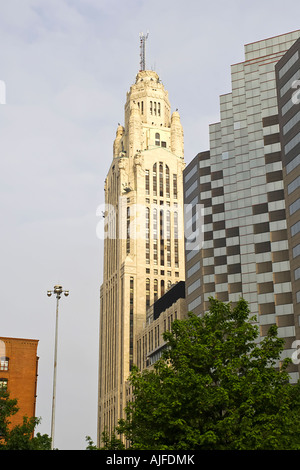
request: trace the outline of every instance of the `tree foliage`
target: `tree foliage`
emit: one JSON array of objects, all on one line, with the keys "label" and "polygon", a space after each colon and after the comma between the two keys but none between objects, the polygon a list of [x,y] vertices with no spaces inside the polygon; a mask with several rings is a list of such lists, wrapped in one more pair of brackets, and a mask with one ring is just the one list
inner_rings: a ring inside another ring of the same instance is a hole
[{"label": "tree foliage", "polygon": [[122,439],[118,439],[115,432],[113,432],[111,436],[109,434],[107,430],[108,429],[105,429],[102,434],[101,439],[101,441],[103,445],[101,447],[97,447],[90,436],[86,436],[85,440],[86,440],[88,444],[86,448],[86,450],[125,450],[125,446],[121,440]]},{"label": "tree foliage", "polygon": [[103,446],[99,449],[102,450],[122,450],[126,449],[122,441],[116,437],[116,433],[114,431],[110,437],[109,433],[106,429],[102,434],[102,440]]},{"label": "tree foliage", "polygon": [[99,448],[95,445],[90,436],[86,436],[86,440],[88,444],[86,448],[86,450],[125,450],[125,446],[121,440],[116,437],[116,433],[114,431],[111,436],[109,434],[106,428],[102,433],[102,437],[101,442],[104,444]]},{"label": "tree foliage", "polygon": [[247,449],[267,450],[272,449],[300,449],[300,401],[299,384],[291,385],[287,371],[290,360],[278,361],[284,346],[284,340],[277,336],[277,326],[271,326],[267,335],[260,342],[258,329],[245,301],[242,298],[234,308],[211,297],[209,311],[202,318],[190,313],[186,320],[175,320],[170,331],[164,334],[164,338],[167,343],[162,359],[155,364],[154,369],[141,372],[135,367],[131,374],[130,381],[133,388],[134,398],[126,407],[127,418],[119,423],[118,432],[123,433],[130,442],[134,449],[164,450]]},{"label": "tree foliage", "polygon": [[9,417],[18,412],[17,399],[10,399],[8,391],[0,390],[0,450],[51,450],[51,439],[47,434],[42,435],[38,432],[33,438],[33,434],[36,427],[40,422],[40,418],[30,417],[32,418],[24,417],[22,423],[11,428]]}]

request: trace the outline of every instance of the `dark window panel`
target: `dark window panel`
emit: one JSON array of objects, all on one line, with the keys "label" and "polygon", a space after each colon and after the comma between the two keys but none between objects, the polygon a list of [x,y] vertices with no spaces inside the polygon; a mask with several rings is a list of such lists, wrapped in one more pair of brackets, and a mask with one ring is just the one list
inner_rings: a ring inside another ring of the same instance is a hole
[{"label": "dark window panel", "polygon": [[264,145],[269,145],[280,142],[280,135],[279,133],[275,133],[273,134],[269,134],[271,135],[264,136]]},{"label": "dark window panel", "polygon": [[255,253],[257,254],[261,253],[270,252],[271,250],[271,243],[269,242],[261,242],[263,243],[259,243],[255,244]]},{"label": "dark window panel", "polygon": [[220,292],[216,293],[216,295],[217,299],[221,301],[221,302],[225,302],[229,300],[229,297],[228,292]]},{"label": "dark window panel", "polygon": [[259,313],[260,315],[271,314],[275,313],[275,304],[274,302],[270,302],[272,303],[259,304]]},{"label": "dark window panel", "polygon": [[228,246],[226,252],[227,250],[227,256],[230,256],[240,254],[240,245],[236,245],[232,246]]},{"label": "dark window panel", "polygon": [[214,274],[214,265],[211,265],[207,266],[203,266],[202,271],[203,271],[203,275],[209,275]]},{"label": "dark window panel", "polygon": [[252,209],[253,215],[260,214],[268,212],[268,203],[260,203],[262,204],[257,204],[252,206]]},{"label": "dark window panel", "polygon": [[207,231],[209,232],[204,232],[204,241],[213,240],[213,232],[211,231]]},{"label": "dark window panel", "polygon": [[292,303],[292,293],[290,292],[286,292],[288,293],[275,294],[275,304],[278,305],[283,305],[287,304]]},{"label": "dark window panel", "polygon": [[203,183],[199,185],[199,191],[202,192],[209,191],[211,188],[211,182],[206,182],[208,183]]},{"label": "dark window panel", "polygon": [[224,191],[223,187],[219,187],[217,188],[213,188],[212,191],[212,197],[216,197],[224,195]]},{"label": "dark window panel", "polygon": [[202,250],[202,257],[205,258],[213,257],[214,253],[214,249],[212,248],[207,248]]},{"label": "dark window panel", "polygon": [[239,263],[231,265],[228,265],[227,269],[228,273],[229,274],[234,274],[241,273],[241,264]]},{"label": "dark window panel", "polygon": [[228,280],[228,274],[226,273],[222,273],[220,274],[215,274],[215,283],[218,284],[222,284],[227,282]]},{"label": "dark window panel", "polygon": [[283,250],[281,251],[277,251],[272,253],[272,259],[273,263],[284,261],[290,260],[289,259],[289,251],[287,250]]},{"label": "dark window panel", "polygon": [[273,278],[274,276],[274,283],[278,283],[289,282],[291,281],[291,272],[289,271],[284,271],[282,272],[278,272],[274,273]]},{"label": "dark window panel", "polygon": [[280,209],[282,210],[274,211],[270,212],[269,214],[269,218],[270,222],[272,222],[280,220],[284,220],[286,217],[285,209]]},{"label": "dark window panel", "polygon": [[242,283],[231,283],[233,284],[229,284],[229,292],[232,293],[242,292]]},{"label": "dark window panel", "polygon": [[208,215],[204,215],[204,224],[208,224],[212,223],[212,214],[206,214]]},{"label": "dark window panel", "polygon": [[215,265],[226,265],[227,263],[227,256],[225,255],[221,256],[219,256],[214,258],[214,261]]},{"label": "dark window panel", "polygon": [[267,127],[275,125],[279,123],[279,119],[278,114],[262,118],[263,127]]},{"label": "dark window panel", "polygon": [[210,198],[206,199],[201,200],[203,199],[201,199],[200,203],[203,204],[204,207],[211,207],[212,203],[212,199]]},{"label": "dark window panel", "polygon": [[223,211],[225,210],[224,203],[220,204],[217,204],[212,206],[212,210],[213,214],[225,212]]},{"label": "dark window panel", "polygon": [[265,223],[253,224],[254,234],[264,233],[269,232],[269,222],[263,222]]},{"label": "dark window panel", "polygon": [[287,231],[287,229],[282,229],[284,230],[281,230],[273,232],[270,233],[271,237],[271,241],[273,242],[278,241],[287,240],[288,236]]},{"label": "dark window panel", "polygon": [[294,326],[295,324],[295,319],[293,314],[289,314],[291,315],[279,315],[277,318],[277,326],[279,327]]},{"label": "dark window panel", "polygon": [[266,174],[266,179],[267,183],[279,181],[283,179],[282,170],[278,170],[278,171],[271,172]]},{"label": "dark window panel", "polygon": [[213,231],[217,231],[225,229],[225,220],[221,220],[221,221],[214,222],[213,225]]},{"label": "dark window panel", "polygon": [[258,284],[258,294],[270,293],[274,292],[274,287],[273,282],[266,282]]},{"label": "dark window panel", "polygon": [[210,166],[206,166],[208,167],[199,168],[199,175],[201,176],[205,176],[210,174],[211,172]]},{"label": "dark window panel", "polygon": [[199,154],[197,154],[198,159],[201,160],[206,160],[210,159],[210,152],[208,151],[204,152],[200,152]]},{"label": "dark window panel", "polygon": [[283,190],[278,190],[270,192],[267,194],[268,198],[268,202],[271,202],[280,200],[284,200],[284,190],[282,189]]},{"label": "dark window panel", "polygon": [[215,283],[206,283],[208,284],[203,284],[203,290],[204,294],[206,292],[214,292],[215,290]]},{"label": "dark window panel", "polygon": [[211,175],[211,179],[212,181],[220,179],[224,178],[223,177],[223,172],[221,169],[220,171],[212,172]]},{"label": "dark window panel", "polygon": [[226,238],[217,238],[219,239],[214,239],[214,248],[216,248],[225,247],[226,245]]},{"label": "dark window panel", "polygon": [[239,236],[239,227],[234,227],[226,229],[226,238],[234,237]]},{"label": "dark window panel", "polygon": [[272,152],[274,153],[265,154],[265,163],[268,164],[280,161],[282,160],[282,157],[281,152]]},{"label": "dark window panel", "polygon": [[260,263],[257,263],[256,266],[256,272],[257,274],[261,273],[272,272],[272,262],[264,262]]}]

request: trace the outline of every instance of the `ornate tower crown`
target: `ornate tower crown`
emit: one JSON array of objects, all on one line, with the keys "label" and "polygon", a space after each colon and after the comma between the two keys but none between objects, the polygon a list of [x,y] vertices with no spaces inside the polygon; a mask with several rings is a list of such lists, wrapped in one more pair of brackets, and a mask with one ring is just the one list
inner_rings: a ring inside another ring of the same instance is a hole
[{"label": "ornate tower crown", "polygon": [[135,80],[126,96],[125,111],[125,119],[124,126],[118,126],[114,143],[114,157],[126,156],[127,157],[134,157],[137,152],[144,152],[155,148],[162,147],[173,153],[178,157],[183,158],[184,153],[183,148],[183,132],[179,115],[177,111],[171,115],[171,108],[168,93],[160,79],[158,74],[154,71],[145,69],[145,44],[147,37],[141,33],[141,57],[140,70],[137,74]]}]

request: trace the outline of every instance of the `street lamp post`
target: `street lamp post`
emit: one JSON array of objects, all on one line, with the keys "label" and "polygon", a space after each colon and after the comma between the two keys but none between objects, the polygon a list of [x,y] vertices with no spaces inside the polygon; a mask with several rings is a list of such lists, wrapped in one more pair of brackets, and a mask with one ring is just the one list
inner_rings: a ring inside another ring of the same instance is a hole
[{"label": "street lamp post", "polygon": [[69,296],[69,291],[63,289],[61,285],[55,285],[53,291],[49,290],[46,292],[49,298],[52,294],[56,294],[56,318],[55,335],[55,339],[54,362],[54,366],[53,387],[52,408],[51,431],[51,449],[53,450],[54,446],[54,442],[55,420],[55,411],[56,389],[56,383],[57,361],[57,355],[58,333],[58,317],[59,301],[63,292],[65,296]]}]

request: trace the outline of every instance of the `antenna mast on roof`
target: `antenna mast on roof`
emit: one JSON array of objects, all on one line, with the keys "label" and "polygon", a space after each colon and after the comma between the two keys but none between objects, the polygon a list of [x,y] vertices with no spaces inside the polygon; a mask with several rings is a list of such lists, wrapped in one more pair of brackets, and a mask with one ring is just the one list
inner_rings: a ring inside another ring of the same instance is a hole
[{"label": "antenna mast on roof", "polygon": [[146,41],[149,35],[149,33],[148,31],[146,35],[145,35],[142,33],[140,33],[140,71],[145,70],[145,49]]}]

